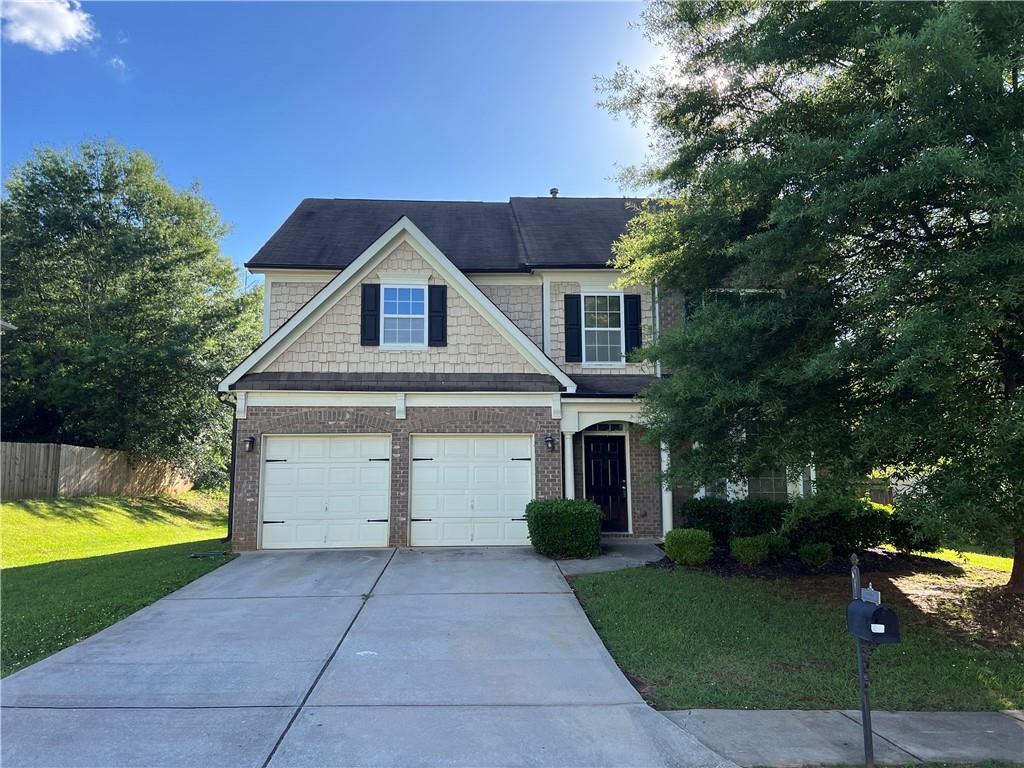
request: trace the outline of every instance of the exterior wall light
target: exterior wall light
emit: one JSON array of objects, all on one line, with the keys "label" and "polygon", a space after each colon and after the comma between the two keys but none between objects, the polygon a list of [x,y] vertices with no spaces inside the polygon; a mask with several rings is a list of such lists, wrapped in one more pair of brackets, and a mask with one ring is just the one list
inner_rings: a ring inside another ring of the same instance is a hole
[{"label": "exterior wall light", "polygon": [[254,451],[256,441],[256,437],[253,435],[251,435],[245,439],[244,444],[244,451],[250,453]]},{"label": "exterior wall light", "polygon": [[556,440],[550,433],[544,438],[544,442],[549,452],[554,452],[556,447]]}]

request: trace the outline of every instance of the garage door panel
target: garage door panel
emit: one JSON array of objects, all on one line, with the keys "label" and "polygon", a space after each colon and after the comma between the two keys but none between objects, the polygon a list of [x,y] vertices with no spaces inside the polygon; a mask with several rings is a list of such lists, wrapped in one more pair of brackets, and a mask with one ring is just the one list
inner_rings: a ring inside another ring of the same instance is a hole
[{"label": "garage door panel", "polygon": [[410,492],[412,517],[410,540],[414,546],[435,546],[525,544],[529,542],[525,524],[521,521],[526,505],[533,497],[532,437],[527,436],[412,437],[412,456],[420,460],[412,463],[411,486]]},{"label": "garage door panel", "polygon": [[[266,463],[264,470],[262,548],[307,548],[361,546],[386,546],[388,539],[388,523],[390,500],[390,444],[387,437],[340,436],[268,437],[265,446]],[[369,523],[369,519],[386,521]]]}]

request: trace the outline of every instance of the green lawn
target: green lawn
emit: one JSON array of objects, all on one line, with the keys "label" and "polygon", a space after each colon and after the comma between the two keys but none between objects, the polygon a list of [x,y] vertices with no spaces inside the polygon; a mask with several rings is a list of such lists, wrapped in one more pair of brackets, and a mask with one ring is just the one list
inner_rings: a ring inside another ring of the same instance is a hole
[{"label": "green lawn", "polygon": [[231,557],[189,558],[191,552],[223,551],[227,546],[219,540],[226,534],[226,496],[194,493],[142,498],[99,497],[5,502],[0,505],[0,601],[3,610],[0,625],[0,675],[8,674],[99,631],[228,561]]},{"label": "green lawn", "polygon": [[[651,703],[661,709],[714,708],[819,709],[858,707],[854,645],[846,630],[844,606],[787,596],[779,585],[751,578],[721,576],[684,570],[640,568],[613,573],[579,576],[572,581],[581,602],[617,663],[631,676]],[[903,627],[903,643],[879,648],[872,663],[872,703],[876,708],[898,710],[993,710],[1024,707],[1024,645],[995,650],[944,635],[902,603],[897,608]]]}]

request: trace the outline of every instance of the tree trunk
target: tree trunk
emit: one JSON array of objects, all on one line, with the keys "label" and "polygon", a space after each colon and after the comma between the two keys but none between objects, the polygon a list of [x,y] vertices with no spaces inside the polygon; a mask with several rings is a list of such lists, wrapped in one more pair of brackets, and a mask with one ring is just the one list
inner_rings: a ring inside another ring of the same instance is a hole
[{"label": "tree trunk", "polygon": [[1024,535],[1020,535],[1015,538],[1014,547],[1014,556],[1012,570],[1008,586],[1009,592],[1013,594],[1024,594]]}]

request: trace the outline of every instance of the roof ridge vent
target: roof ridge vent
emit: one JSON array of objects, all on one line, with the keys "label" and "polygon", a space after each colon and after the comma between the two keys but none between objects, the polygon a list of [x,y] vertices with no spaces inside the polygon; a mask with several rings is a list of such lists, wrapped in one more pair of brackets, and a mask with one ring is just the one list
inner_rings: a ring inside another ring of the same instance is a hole
[{"label": "roof ridge vent", "polygon": [[559,193],[559,189],[556,187],[552,187],[549,191],[551,198],[557,198]]}]

